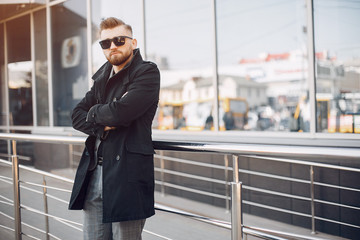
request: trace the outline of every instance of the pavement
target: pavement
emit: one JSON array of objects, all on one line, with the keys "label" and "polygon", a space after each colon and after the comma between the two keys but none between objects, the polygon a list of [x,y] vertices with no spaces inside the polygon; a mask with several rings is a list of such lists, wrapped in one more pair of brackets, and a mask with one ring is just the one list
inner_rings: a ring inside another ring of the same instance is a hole
[{"label": "pavement", "polygon": [[[163,239],[186,240],[231,240],[231,231],[227,228],[215,226],[190,218],[181,215],[160,211],[156,211],[156,215],[146,220],[143,236],[143,240],[158,240]],[[196,214],[228,222],[230,222],[231,214],[223,208],[210,205],[174,196],[167,195],[163,196],[159,193],[155,192],[155,199],[158,204],[179,209]],[[244,225],[269,229],[303,235],[309,238],[332,239],[336,240],[345,239],[321,233],[311,234],[311,230],[255,216],[244,214],[243,219]],[[44,197],[42,193],[42,187],[30,185],[27,182],[42,184],[43,177],[27,171],[21,170],[20,177],[23,186],[28,188],[21,188],[20,198],[22,205],[42,211],[44,208]],[[6,215],[13,217],[13,206],[9,205],[8,199],[13,199],[13,190],[7,177],[11,178],[11,167],[0,164],[0,178],[1,182],[0,187],[1,192],[0,196],[0,225],[14,229],[14,221],[5,216]],[[70,196],[70,192],[58,191],[52,189],[48,189],[48,194],[52,196],[47,198],[48,213],[55,216],[83,224],[82,211],[69,211],[67,208],[67,202]],[[46,218],[40,214],[32,212],[27,209],[21,209],[21,216],[22,220],[25,224],[22,225],[23,239],[46,239],[45,233],[34,230],[33,227],[44,230],[46,225]],[[82,238],[81,226],[73,225],[49,218],[49,230],[52,235],[51,239],[77,240]],[[50,178],[46,178],[46,185],[68,190],[72,188],[71,184],[58,181]],[[10,240],[15,239],[14,232],[10,230],[0,227],[0,240]],[[63,169],[51,172],[65,177],[72,178],[76,172],[72,169]],[[246,239],[259,239],[248,235]],[[59,201],[53,198],[58,198],[63,199],[63,202]],[[28,190],[29,188],[36,189],[36,192]],[[35,238],[25,236],[29,235]]]}]

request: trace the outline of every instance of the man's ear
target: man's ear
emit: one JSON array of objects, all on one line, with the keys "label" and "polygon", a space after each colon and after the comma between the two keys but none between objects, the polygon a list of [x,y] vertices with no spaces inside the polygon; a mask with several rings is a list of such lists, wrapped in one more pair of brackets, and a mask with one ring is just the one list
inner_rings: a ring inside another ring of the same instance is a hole
[{"label": "man's ear", "polygon": [[136,39],[132,39],[132,48],[133,50],[137,48],[137,40]]}]

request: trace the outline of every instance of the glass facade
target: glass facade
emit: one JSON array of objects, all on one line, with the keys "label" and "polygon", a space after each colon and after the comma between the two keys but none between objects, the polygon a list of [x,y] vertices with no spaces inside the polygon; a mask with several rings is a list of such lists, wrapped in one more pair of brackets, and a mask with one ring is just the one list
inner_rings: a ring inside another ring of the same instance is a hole
[{"label": "glass facade", "polygon": [[[6,129],[13,126],[50,127],[71,127],[70,112],[92,85],[91,76],[106,60],[98,43],[98,25],[103,18],[113,16],[122,19],[132,26],[143,58],[155,62],[161,71],[161,87],[159,107],[152,127],[158,130],[197,131],[207,130],[211,131],[256,132],[297,132],[299,136],[308,133],[313,135],[335,133],[340,136],[355,136],[360,130],[360,31],[355,23],[360,22],[360,4],[356,1],[346,1],[334,0],[329,3],[325,0],[299,1],[258,0],[254,1],[235,0],[219,1],[200,0],[195,2],[190,0],[171,2],[163,0],[127,1],[110,0],[94,1],[78,0],[44,4],[26,4],[18,7],[17,12],[8,4],[0,4],[0,10],[13,9],[10,15],[0,18],[0,53],[1,100],[1,128]],[[309,18],[309,10],[313,12],[313,19]],[[314,73],[308,68],[315,65]],[[313,29],[314,36],[308,30]]]},{"label": "glass facade", "polygon": [[[296,131],[309,132],[310,112],[308,105],[308,98],[309,82],[307,76],[307,66],[306,25],[306,7],[303,1],[286,1],[280,2],[275,0],[241,1],[231,0],[229,1],[217,1],[218,21],[218,49],[220,82],[219,89],[220,98],[229,99],[235,104],[223,104],[226,111],[219,111],[219,120],[224,122],[225,130],[266,131]],[[242,103],[243,107],[235,108]]]},{"label": "glass facade", "polygon": [[8,63],[7,67],[8,73],[9,108],[10,125],[14,125],[29,126],[33,125],[32,82],[32,72],[31,51],[30,28],[30,14],[7,22],[7,40]]},{"label": "glass facade", "polygon": [[46,10],[44,9],[34,13],[34,48],[35,74],[36,96],[37,122],[37,126],[49,126],[49,110],[48,87],[48,71],[47,48],[47,39],[46,16]]},{"label": "glass facade", "polygon": [[360,3],[357,1],[345,1],[335,0],[330,2],[323,0],[316,0],[314,3],[314,11],[316,63],[316,89],[317,111],[316,121],[318,132],[341,133],[360,133],[360,44],[360,33],[358,25],[355,23],[360,23]]},{"label": "glass facade", "polygon": [[70,1],[51,7],[51,22],[52,56],[53,106],[54,126],[71,126],[70,112],[84,95],[88,89],[87,52],[87,25],[85,8],[86,4],[86,0],[79,1]]},{"label": "glass facade", "polygon": [[212,63],[213,56],[212,49],[213,46],[211,6],[207,0],[203,0],[194,2],[190,0],[174,2],[170,2],[165,0],[150,0],[146,2],[146,47],[147,57],[157,63],[161,72],[161,89],[158,113],[154,123],[154,127],[161,129],[198,130],[206,129],[208,130],[213,129],[213,118],[212,114],[213,110],[214,93]]}]

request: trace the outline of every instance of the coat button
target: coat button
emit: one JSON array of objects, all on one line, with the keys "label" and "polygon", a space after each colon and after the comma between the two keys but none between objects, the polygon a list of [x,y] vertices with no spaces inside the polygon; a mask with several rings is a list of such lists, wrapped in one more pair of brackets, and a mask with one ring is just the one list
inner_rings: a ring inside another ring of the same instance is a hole
[{"label": "coat button", "polygon": [[116,157],[116,160],[120,160],[120,156],[118,154]]}]

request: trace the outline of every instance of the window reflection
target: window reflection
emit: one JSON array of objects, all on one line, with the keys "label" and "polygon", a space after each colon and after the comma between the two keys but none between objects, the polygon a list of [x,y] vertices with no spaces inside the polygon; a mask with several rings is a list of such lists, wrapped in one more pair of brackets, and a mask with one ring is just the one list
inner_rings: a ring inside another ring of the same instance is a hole
[{"label": "window reflection", "polygon": [[[247,1],[230,0],[226,1],[217,1],[218,47],[220,84],[219,89],[220,98],[242,98],[247,108],[242,114],[242,122],[231,128],[225,126],[225,130],[268,131],[286,131],[309,132],[310,114],[308,91],[306,35],[306,7],[303,1],[291,1],[265,0]],[[224,119],[233,114],[233,110],[229,109],[224,112],[219,111],[219,119]]]},{"label": "window reflection", "polygon": [[59,126],[71,126],[70,112],[78,102],[85,94],[88,89],[87,62],[86,31],[86,14],[85,10],[86,2],[85,0],[79,1],[70,1],[51,7],[52,46],[53,83],[54,117],[54,125]]},{"label": "window reflection", "polygon": [[30,16],[26,14],[26,16],[7,22],[7,35],[8,57],[8,77],[9,95],[10,125],[32,125],[33,123],[32,89],[32,67],[30,45]]},{"label": "window reflection", "polygon": [[46,22],[46,10],[41,10],[34,13],[35,49],[35,70],[36,92],[36,99],[37,121],[37,126],[49,126],[49,112],[48,89],[48,70],[47,72],[48,64],[47,57],[47,53]]},{"label": "window reflection", "polygon": [[342,133],[360,133],[360,31],[357,23],[360,23],[360,4],[356,1],[345,1],[335,0],[331,1],[315,0],[314,3],[315,47],[316,53],[316,72],[317,128],[317,132]]},{"label": "window reflection", "polygon": [[146,35],[147,57],[158,64],[161,72],[161,87],[159,108],[153,124],[153,128],[164,129],[201,130],[212,130],[214,118],[213,113],[214,89],[212,76],[214,71],[211,67],[213,62],[213,44],[211,6],[210,2],[203,0],[194,2],[190,0],[180,1],[152,0],[147,0],[145,5],[146,13]]}]

